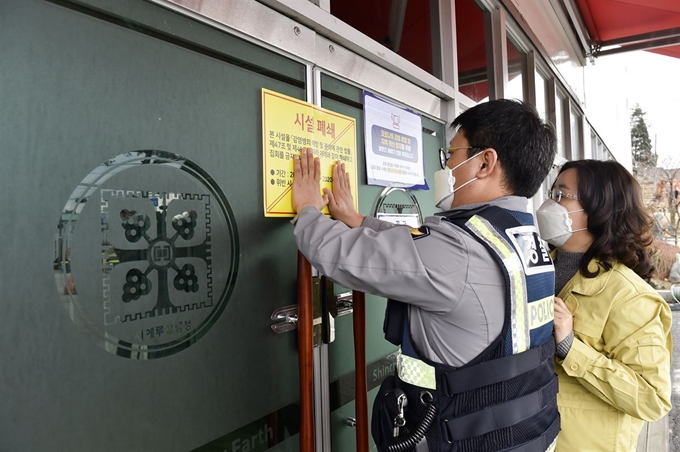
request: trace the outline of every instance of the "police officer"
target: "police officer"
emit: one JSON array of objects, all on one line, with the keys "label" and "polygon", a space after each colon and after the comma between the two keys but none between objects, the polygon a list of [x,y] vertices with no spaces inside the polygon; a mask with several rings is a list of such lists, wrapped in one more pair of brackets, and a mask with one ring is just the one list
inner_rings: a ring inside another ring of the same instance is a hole
[{"label": "police officer", "polygon": [[[448,147],[440,150],[441,169],[434,174],[435,204],[445,212],[427,218],[419,229],[398,226],[359,214],[354,208],[343,163],[333,167],[333,190],[319,191],[320,164],[309,149],[294,157],[293,206],[298,215],[293,230],[299,249],[322,274],[347,287],[389,298],[384,328],[386,339],[400,346],[396,375],[383,381],[373,409],[372,434],[380,451],[541,451],[552,450],[559,429],[553,357],[555,343],[552,335],[554,267],[535,229],[527,198],[534,196],[550,169],[556,152],[554,131],[530,106],[517,101],[495,100],[473,107],[456,118],[451,126],[456,132]],[[319,212],[327,203],[334,220]]]}]

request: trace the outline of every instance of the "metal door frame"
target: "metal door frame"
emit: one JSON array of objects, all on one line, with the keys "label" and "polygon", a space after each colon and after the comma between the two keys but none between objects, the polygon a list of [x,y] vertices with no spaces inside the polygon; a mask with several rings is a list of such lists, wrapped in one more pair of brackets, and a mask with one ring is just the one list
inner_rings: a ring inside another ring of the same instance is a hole
[{"label": "metal door frame", "polygon": [[[183,15],[276,52],[301,63],[320,68],[352,84],[381,94],[435,119],[442,121],[452,120],[451,115],[447,114],[447,104],[461,95],[453,90],[452,86],[435,78],[405,59],[383,47],[382,52],[386,52],[384,65],[380,65],[351,50],[346,45],[330,40],[303,23],[304,17],[296,21],[255,0],[204,0],[193,9],[180,4],[181,0],[146,0]],[[343,31],[358,33],[356,42],[346,44],[367,49],[374,47],[377,43],[343,23]],[[315,19],[319,21],[319,26],[323,27],[322,21],[330,15],[310,3],[309,5],[319,11]],[[455,51],[455,37],[451,39],[442,51],[449,54]],[[454,16],[449,13],[447,21],[441,21],[449,27]],[[398,77],[392,67],[409,77]],[[309,91],[309,102],[313,102],[313,92]],[[417,85],[408,79],[418,79]]]}]

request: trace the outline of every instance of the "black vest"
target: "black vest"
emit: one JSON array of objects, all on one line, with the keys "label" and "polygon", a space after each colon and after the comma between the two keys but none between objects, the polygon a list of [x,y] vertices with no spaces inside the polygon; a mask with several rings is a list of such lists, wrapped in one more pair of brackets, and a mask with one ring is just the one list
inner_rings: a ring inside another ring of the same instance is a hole
[{"label": "black vest", "polygon": [[[556,399],[557,385],[553,358],[555,346],[552,334],[553,322],[554,270],[547,251],[535,231],[531,214],[506,210],[495,206],[485,206],[478,209],[455,212],[446,216],[447,220],[467,231],[488,249],[503,271],[506,284],[505,317],[501,335],[470,362],[458,368],[428,360],[419,354],[410,334],[407,305],[394,300],[388,302],[384,327],[386,340],[401,346],[397,375],[384,380],[374,404],[372,430],[379,451],[412,451],[421,433],[425,435],[429,452],[490,452],[510,450],[514,452],[543,452],[554,449],[554,443],[560,428]],[[405,425],[395,430],[394,394],[406,394]],[[436,388],[419,386],[419,381],[436,382]],[[422,423],[424,419],[432,420],[425,433]]]}]

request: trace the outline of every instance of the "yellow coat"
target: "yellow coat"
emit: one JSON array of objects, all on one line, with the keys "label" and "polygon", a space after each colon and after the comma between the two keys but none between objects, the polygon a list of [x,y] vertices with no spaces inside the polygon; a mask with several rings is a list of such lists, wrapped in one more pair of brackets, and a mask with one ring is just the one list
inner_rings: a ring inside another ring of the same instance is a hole
[{"label": "yellow coat", "polygon": [[[556,359],[556,370],[559,380],[558,406],[561,414],[562,431],[558,437],[556,451],[561,452],[576,452],[635,451],[638,437],[645,421],[655,421],[663,417],[671,408],[671,387],[670,364],[672,353],[671,325],[672,319],[669,306],[648,284],[626,266],[616,263],[612,269],[593,278],[583,278],[579,271],[565,286],[559,294],[574,317],[574,339],[572,347],[564,360]],[[591,262],[591,270],[596,264]]]}]

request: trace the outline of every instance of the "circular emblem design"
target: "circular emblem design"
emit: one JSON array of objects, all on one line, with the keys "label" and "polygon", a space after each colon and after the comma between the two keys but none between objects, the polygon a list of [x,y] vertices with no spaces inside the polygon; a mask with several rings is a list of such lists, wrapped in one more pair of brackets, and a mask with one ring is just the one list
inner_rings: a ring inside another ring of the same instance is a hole
[{"label": "circular emblem design", "polygon": [[55,276],[60,297],[74,323],[106,350],[117,355],[133,359],[155,359],[171,355],[188,347],[206,333],[218,319],[228,302],[236,280],[239,254],[236,222],[225,195],[206,172],[188,159],[164,151],[134,151],[117,156],[103,163],[83,179],[66,202],[58,224],[56,240],[59,257],[55,263]]}]

